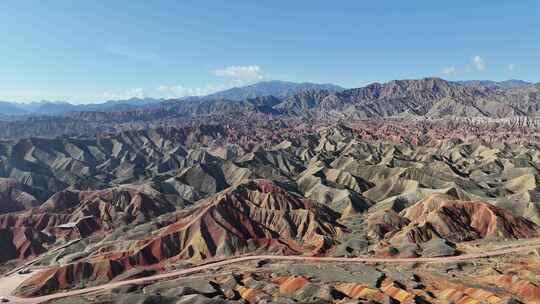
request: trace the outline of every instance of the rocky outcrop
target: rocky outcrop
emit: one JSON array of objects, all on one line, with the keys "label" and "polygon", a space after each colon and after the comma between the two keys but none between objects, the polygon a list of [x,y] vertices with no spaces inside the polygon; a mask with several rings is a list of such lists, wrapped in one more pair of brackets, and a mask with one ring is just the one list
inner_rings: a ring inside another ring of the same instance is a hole
[{"label": "rocky outcrop", "polygon": [[515,217],[508,211],[482,201],[465,201],[453,200],[447,196],[433,195],[404,210],[402,215],[410,221],[409,225],[403,229],[406,239],[411,242],[416,243],[426,242],[435,237],[441,237],[454,242],[468,241],[487,237],[510,238],[528,238],[537,235],[538,227],[533,223],[521,217]]},{"label": "rocky outcrop", "polygon": [[24,213],[12,213],[0,215],[0,228],[3,236],[0,240],[0,246],[10,249],[4,258],[9,259],[26,258],[40,254],[46,251],[47,246],[60,239],[68,240],[87,237],[95,233],[104,233],[121,226],[137,221],[144,222],[162,214],[174,211],[174,206],[167,202],[161,194],[147,186],[131,186],[127,185],[96,191],[82,191],[68,190],[57,193],[39,207],[32,208]]},{"label": "rocky outcrop", "polygon": [[38,206],[42,203],[37,199],[30,193],[33,192],[31,188],[17,182],[15,180],[9,179],[0,178],[0,214],[22,211]]},{"label": "rocky outcrop", "polygon": [[0,263],[15,259],[25,259],[35,257],[45,252],[46,250],[46,245],[54,243],[54,238],[46,234],[29,227],[12,227],[10,228],[0,228],[0,243],[2,250],[0,250]]}]

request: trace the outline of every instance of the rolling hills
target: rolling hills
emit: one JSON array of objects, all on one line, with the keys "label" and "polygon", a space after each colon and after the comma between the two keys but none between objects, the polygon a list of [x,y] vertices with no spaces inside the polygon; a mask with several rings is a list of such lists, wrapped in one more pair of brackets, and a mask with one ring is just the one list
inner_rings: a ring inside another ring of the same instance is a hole
[{"label": "rolling hills", "polygon": [[[456,83],[434,78],[388,82],[349,90],[303,90],[299,93],[230,100],[223,99],[171,100],[149,106],[102,112],[75,112],[59,116],[37,116],[0,123],[0,233],[0,281],[17,287],[9,292],[19,297],[35,297],[95,286],[97,292],[64,301],[119,303],[127,301],[250,303],[269,302],[348,303],[358,301],[414,303],[489,302],[518,299],[524,303],[540,302],[540,259],[522,248],[536,248],[540,239],[540,124],[537,118],[537,84]],[[255,261],[202,270],[191,277],[153,279],[152,276],[246,256],[287,255],[307,259],[299,261]],[[373,259],[380,261],[422,258],[443,263],[356,263],[318,264],[309,262],[309,257],[329,257]],[[146,277],[150,280],[109,290],[105,284]],[[510,248],[512,253],[483,258],[481,253],[504,252]],[[470,261],[450,262],[449,257],[471,256]]]},{"label": "rolling hills", "polygon": [[[388,258],[445,257],[498,248],[513,242],[534,243],[540,230],[540,192],[537,185],[540,163],[540,148],[508,124],[492,125],[470,121],[459,125],[441,121],[411,123],[407,120],[343,123],[313,127],[277,120],[250,126],[247,121],[222,126],[204,125],[137,130],[83,137],[31,138],[3,141],[0,171],[3,177],[1,191],[0,240],[3,250],[0,260],[6,270],[23,264],[37,272],[18,286],[18,296],[32,297],[122,280],[237,256],[260,254],[349,257],[360,256]],[[461,288],[445,275],[437,286],[431,278],[440,271],[431,265],[411,271],[424,282],[431,293],[412,288],[415,279],[400,278],[392,265],[366,271],[379,278],[350,276],[345,273],[363,271],[351,265],[337,271],[331,285],[341,293],[329,302],[350,298],[369,299],[367,294],[354,292],[354,283],[369,289],[374,298],[399,297],[391,291],[395,288],[436,303],[448,288]],[[235,289],[227,292],[220,278],[199,282],[209,292],[191,292],[205,298],[228,300],[299,297],[292,281],[315,284],[329,275],[310,267],[272,270],[261,264],[262,270],[274,273],[271,277],[260,277],[248,267],[240,271],[245,278],[254,275],[257,281],[275,284],[283,291],[248,291],[249,283],[231,283]],[[146,299],[168,283],[160,282],[143,292],[137,287],[118,292],[123,296],[137,296]],[[510,295],[524,299],[538,299],[524,291],[511,289],[496,293],[499,299]],[[535,256],[501,258],[501,269],[509,269],[518,263],[503,259],[520,259],[536,263]],[[478,267],[453,270],[461,276],[474,278]],[[528,284],[534,284],[530,276],[519,274],[516,279]],[[463,140],[456,138],[460,132],[470,134]],[[473,286],[479,290],[490,290],[482,284]]]}]

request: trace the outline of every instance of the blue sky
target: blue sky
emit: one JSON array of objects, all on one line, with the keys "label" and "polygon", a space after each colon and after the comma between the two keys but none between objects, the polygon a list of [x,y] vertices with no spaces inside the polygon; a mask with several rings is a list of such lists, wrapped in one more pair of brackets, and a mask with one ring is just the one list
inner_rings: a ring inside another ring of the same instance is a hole
[{"label": "blue sky", "polygon": [[368,1],[354,0],[340,1],[298,0],[281,1],[225,0],[219,1],[193,0],[117,0],[80,1],[76,0],[5,0],[0,2],[0,100],[21,101],[42,100],[65,100],[82,103],[139,96],[169,97],[204,94],[233,86],[273,79],[335,83],[347,87],[358,87],[374,81],[432,76],[450,79],[481,79],[502,80],[514,78],[540,82],[540,1]]}]

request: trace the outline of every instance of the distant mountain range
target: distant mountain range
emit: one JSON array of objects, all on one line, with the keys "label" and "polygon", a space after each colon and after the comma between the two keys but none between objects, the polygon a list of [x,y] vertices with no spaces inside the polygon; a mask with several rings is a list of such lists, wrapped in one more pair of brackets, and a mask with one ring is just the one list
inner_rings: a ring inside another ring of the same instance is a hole
[{"label": "distant mountain range", "polygon": [[[364,87],[340,91],[318,90],[301,91],[296,94],[285,97],[263,96],[241,100],[221,99],[213,97],[177,100],[137,100],[109,102],[97,105],[75,106],[60,103],[60,107],[74,110],[60,115],[44,115],[36,114],[29,116],[21,115],[3,116],[0,122],[0,138],[19,138],[37,136],[55,137],[70,134],[93,134],[101,132],[113,132],[126,129],[176,125],[187,125],[194,123],[211,121],[218,124],[225,124],[254,119],[258,121],[269,119],[277,119],[296,120],[309,122],[391,118],[434,119],[476,118],[499,119],[512,119],[516,117],[524,117],[540,119],[540,83],[523,85],[515,84],[508,88],[508,84],[495,86],[491,83],[476,82],[460,83],[437,78],[425,78],[409,80],[396,80],[385,83],[374,83]],[[46,113],[54,113],[51,109],[59,106],[47,103],[39,110]],[[13,113],[19,110],[5,103],[0,105]]]},{"label": "distant mountain range", "polygon": [[300,83],[281,81],[274,80],[276,81],[270,81],[260,82],[252,85],[241,87],[237,87],[205,96],[204,99],[220,99],[235,100],[239,101],[264,96],[273,96],[279,98],[283,98],[295,95],[302,92],[309,91],[316,91],[325,90],[335,92],[343,91],[345,88],[332,84]]},{"label": "distant mountain range", "polygon": [[[14,102],[0,101],[0,114],[7,115],[57,115],[72,112],[102,112],[123,111],[135,108],[151,106],[164,101],[166,99],[146,98],[133,98],[125,100],[112,100],[100,103],[90,104],[74,104],[63,101],[44,101],[28,103],[18,103]],[[205,96],[189,97],[182,98],[183,101],[195,100],[224,99],[237,101],[265,96],[274,96],[279,98],[283,98],[307,91],[313,91],[326,90],[332,92],[336,92],[344,90],[344,88],[331,84],[299,83],[280,81],[266,81],[243,87],[236,87]]]},{"label": "distant mountain range", "polygon": [[163,101],[163,99],[147,98],[132,98],[125,100],[112,100],[101,103],[91,104],[73,104],[62,101],[43,101],[28,103],[18,103],[14,102],[0,101],[0,114],[7,115],[58,115],[72,112],[107,111],[105,112],[127,110],[139,107],[153,105]]},{"label": "distant mountain range", "polygon": [[[395,80],[382,84],[376,82],[365,87],[338,91],[317,90],[305,91],[284,98],[270,97],[260,97],[238,101],[218,99],[207,99],[200,102],[180,102],[170,103],[166,108],[168,117],[198,118],[211,115],[229,116],[256,112],[274,115],[315,119],[357,119],[395,117],[440,118],[472,117],[503,118],[519,116],[540,117],[540,84],[525,84],[514,81],[499,84],[495,82],[470,82],[464,83],[447,81],[439,78],[425,78],[412,80]],[[127,115],[125,120],[132,119],[133,115]],[[122,115],[115,115],[116,119]]]},{"label": "distant mountain range", "polygon": [[28,112],[22,108],[22,104],[12,103],[13,102],[0,101],[0,114],[9,115],[21,115],[28,114]]},{"label": "distant mountain range", "polygon": [[[12,117],[50,115],[55,116],[70,113],[96,112],[130,112],[130,110],[145,109],[153,113],[157,110],[169,111],[167,115],[190,117],[204,115],[225,114],[233,111],[237,113],[253,111],[276,115],[297,115],[311,117],[319,117],[334,116],[356,118],[367,118],[410,115],[434,118],[441,117],[483,117],[536,116],[540,115],[540,103],[537,96],[539,85],[519,80],[511,80],[499,82],[485,80],[452,82],[437,78],[426,78],[415,80],[395,80],[383,84],[375,83],[361,88],[345,89],[333,84],[298,83],[279,81],[267,81],[243,87],[238,87],[200,97],[191,97],[169,100],[149,98],[108,101],[96,104],[76,105],[65,102],[56,102],[44,101],[26,104],[7,102],[0,102],[0,115]],[[128,113],[127,117],[131,118],[133,114]],[[123,116],[118,113],[114,117]]]}]

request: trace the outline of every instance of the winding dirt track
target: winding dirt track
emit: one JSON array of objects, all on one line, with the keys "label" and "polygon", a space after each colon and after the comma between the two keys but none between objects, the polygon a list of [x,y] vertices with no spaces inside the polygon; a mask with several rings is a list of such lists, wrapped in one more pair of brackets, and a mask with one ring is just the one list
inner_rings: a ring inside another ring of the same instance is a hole
[{"label": "winding dirt track", "polygon": [[427,258],[429,257],[411,258],[381,258],[357,257],[353,258],[339,257],[317,257],[295,256],[260,255],[251,256],[235,257],[199,266],[142,278],[110,283],[98,286],[43,296],[30,298],[23,298],[12,296],[5,296],[5,298],[10,300],[10,303],[32,304],[45,302],[51,300],[101,291],[107,290],[130,284],[141,284],[163,279],[172,278],[195,273],[201,271],[242,262],[260,260],[287,261],[320,262],[377,263],[449,263],[459,261],[498,256],[512,253],[527,252],[540,249],[540,244],[535,245],[524,246],[479,253],[470,253],[457,256]]}]

